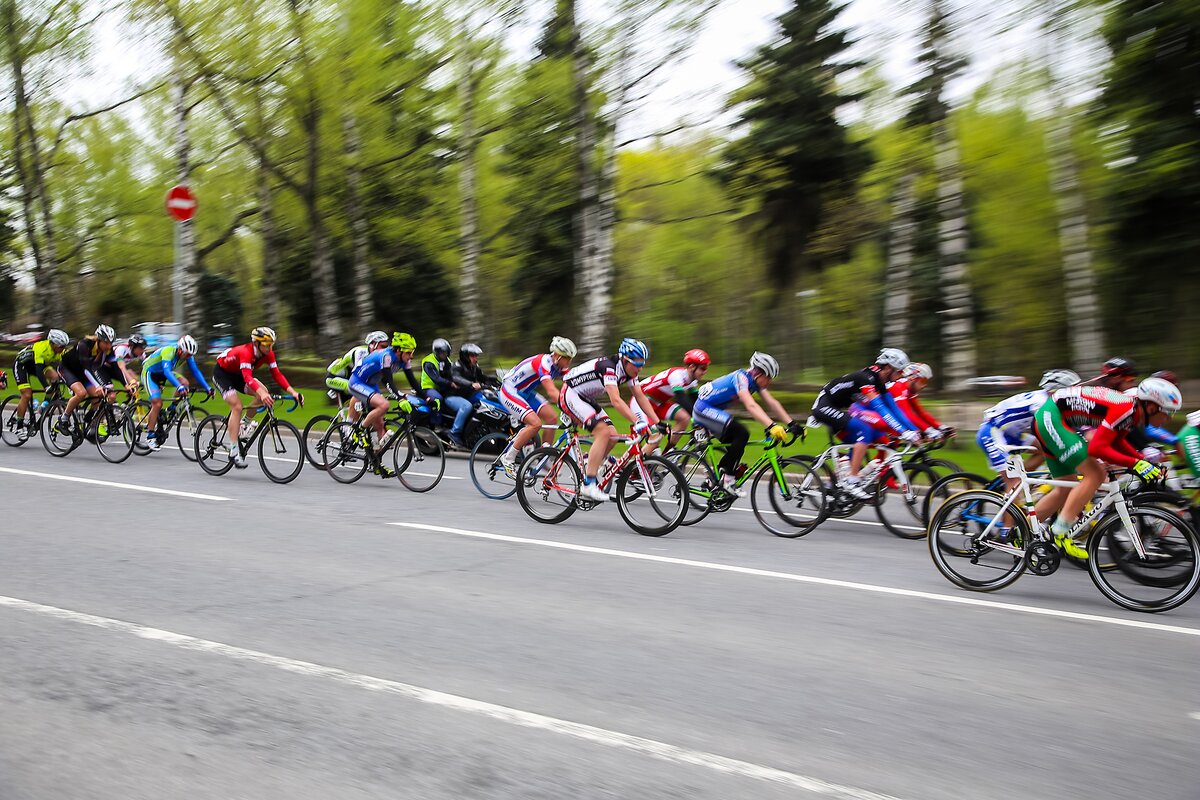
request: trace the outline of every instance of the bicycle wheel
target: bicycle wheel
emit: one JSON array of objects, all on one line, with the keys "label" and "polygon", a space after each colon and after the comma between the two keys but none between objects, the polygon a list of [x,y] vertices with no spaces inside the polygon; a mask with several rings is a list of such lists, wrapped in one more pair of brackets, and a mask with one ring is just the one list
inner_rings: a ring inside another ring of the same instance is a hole
[{"label": "bicycle wheel", "polygon": [[948,459],[940,458],[926,460],[921,465],[931,468],[937,473],[939,477],[943,477],[948,474],[961,472],[962,468],[956,463]]},{"label": "bicycle wheel", "polygon": [[281,484],[291,483],[300,473],[305,463],[305,450],[300,431],[291,423],[284,420],[272,419],[259,435],[257,452],[261,469],[271,481]]},{"label": "bicycle wheel", "polygon": [[73,418],[68,420],[69,432],[63,433],[57,430],[56,425],[66,406],[66,401],[56,400],[49,405],[45,411],[41,424],[41,437],[44,448],[54,457],[64,457],[74,450],[83,440],[82,435],[75,436],[78,426],[77,420]]},{"label": "bicycle wheel", "polygon": [[122,463],[132,455],[137,435],[137,430],[126,408],[118,405],[106,405],[100,412],[95,427],[95,442],[98,450],[103,458],[111,463]]},{"label": "bicycle wheel", "polygon": [[[1088,572],[1100,592],[1118,606],[1134,611],[1161,612],[1175,609],[1190,599],[1200,587],[1200,542],[1194,529],[1180,516],[1164,508],[1149,504],[1129,507],[1133,529],[1128,529],[1119,515],[1107,515],[1088,540]],[[1117,569],[1104,570],[1098,552],[1105,545]],[[1146,555],[1139,555],[1132,540],[1133,535],[1140,537]]]},{"label": "bicycle wheel", "polygon": [[814,530],[825,517],[826,488],[821,477],[813,466],[810,458],[795,456],[778,460],[778,473],[770,462],[757,473],[751,487],[750,498],[753,511],[760,524],[771,533],[782,538],[798,538]]},{"label": "bicycle wheel", "polygon": [[690,503],[690,494],[686,478],[676,465],[661,456],[651,455],[642,457],[640,465],[637,459],[631,460],[617,477],[615,486],[618,511],[627,524],[641,535],[657,537],[668,534],[680,525],[688,511]]},{"label": "bicycle wheel", "polygon": [[202,420],[196,431],[193,444],[197,462],[206,473],[216,476],[225,475],[233,466],[233,461],[229,458],[226,446],[227,434],[227,422],[225,417],[210,414]]},{"label": "bicycle wheel", "polygon": [[[19,420],[16,411],[21,398],[17,395],[7,397],[0,407],[0,434],[5,444],[14,447],[22,446],[37,432],[35,409],[37,401],[31,399],[26,410],[24,420]],[[18,422],[23,423],[18,428]]]},{"label": "bicycle wheel", "polygon": [[493,432],[480,438],[472,449],[469,459],[469,469],[472,481],[479,492],[489,499],[503,500],[512,496],[516,491],[515,481],[506,475],[500,463],[500,456],[506,447],[509,437],[499,432]]},{"label": "bicycle wheel", "polygon": [[191,405],[186,409],[180,412],[174,427],[177,445],[186,459],[190,461],[196,461],[194,441],[200,422],[206,415],[205,409],[197,405]]},{"label": "bicycle wheel", "polygon": [[[1028,566],[1022,550],[1031,540],[1028,522],[1019,510],[1011,509],[992,528],[985,540],[981,535],[996,518],[1005,501],[1004,496],[985,490],[969,490],[955,495],[941,506],[930,521],[928,544],[933,563],[945,577],[960,588],[976,591],[994,591],[1009,585],[1020,577]],[[1018,549],[1019,554],[997,549],[992,543]]]},{"label": "bicycle wheel", "polygon": [[310,419],[303,431],[303,438],[306,458],[310,464],[318,469],[325,469],[325,463],[321,450],[326,434],[335,426],[335,418],[329,415],[317,415]]},{"label": "bicycle wheel", "polygon": [[572,515],[578,507],[578,492],[582,482],[581,473],[569,454],[565,454],[553,447],[540,447],[524,459],[518,474],[517,485],[517,496],[523,510],[534,520],[548,524],[555,524],[563,521]]},{"label": "bicycle wheel", "polygon": [[689,502],[684,518],[680,524],[686,526],[694,525],[706,518],[712,510],[709,500],[716,485],[717,477],[702,452],[683,449],[675,449],[663,456],[675,465],[680,471],[688,485]]},{"label": "bicycle wheel", "polygon": [[150,434],[148,426],[148,418],[151,408],[150,402],[146,400],[140,400],[129,407],[131,421],[134,426],[134,440],[133,453],[140,456],[144,456],[152,452],[147,443]]},{"label": "bicycle wheel", "polygon": [[391,448],[394,467],[402,484],[411,491],[422,493],[432,490],[440,481],[444,473],[446,460],[444,449],[440,440],[433,430],[420,426],[406,426]]},{"label": "bicycle wheel", "polygon": [[342,422],[327,430],[318,448],[323,460],[321,469],[337,482],[345,484],[352,484],[364,475],[370,460],[365,448],[360,442],[356,441],[356,423]]},{"label": "bicycle wheel", "polygon": [[922,502],[922,524],[927,527],[929,521],[938,508],[950,497],[959,492],[971,489],[988,487],[995,478],[988,478],[978,474],[966,472],[954,472],[937,479],[929,489]]},{"label": "bicycle wheel", "polygon": [[907,490],[902,486],[891,469],[885,472],[877,483],[878,499],[874,506],[878,519],[889,532],[902,539],[918,539],[926,537],[926,528],[923,516],[924,502],[937,478],[933,469],[920,463],[902,467],[908,483]]}]

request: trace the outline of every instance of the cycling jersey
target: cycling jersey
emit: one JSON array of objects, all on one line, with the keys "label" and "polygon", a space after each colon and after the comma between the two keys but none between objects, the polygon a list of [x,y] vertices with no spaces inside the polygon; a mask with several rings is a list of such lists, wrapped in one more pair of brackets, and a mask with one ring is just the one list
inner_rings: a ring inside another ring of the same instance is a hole
[{"label": "cycling jersey", "polygon": [[751,378],[749,369],[739,369],[703,385],[699,391],[697,402],[713,408],[723,408],[737,398],[741,391],[745,390],[753,394],[759,391],[758,384]]},{"label": "cycling jersey", "polygon": [[67,384],[81,383],[87,386],[97,386],[101,384],[102,368],[109,366],[116,367],[116,360],[111,351],[106,353],[101,350],[98,339],[92,335],[81,339],[64,353],[60,369]]},{"label": "cycling jersey", "polygon": [[1000,445],[1014,446],[1030,443],[1032,439],[1032,429],[1036,412],[1049,398],[1049,394],[1042,389],[1011,396],[984,411],[982,423],[977,435],[977,442],[987,455],[990,466],[998,472],[1006,465],[1008,455]]},{"label": "cycling jersey", "polygon": [[[1034,432],[1047,455],[1051,471],[1056,477],[1073,472],[1086,457],[1095,457],[1117,466],[1132,467],[1142,455],[1124,440],[1125,434],[1136,424],[1141,422],[1135,398],[1101,386],[1073,386],[1059,390],[1036,412]],[[1095,428],[1090,442],[1085,442],[1078,432],[1082,428]]]},{"label": "cycling jersey", "polygon": [[56,367],[61,363],[62,355],[54,352],[52,345],[48,340],[41,340],[24,348],[19,352],[14,361],[14,375],[18,390],[32,389],[30,381],[35,376],[44,389],[46,385],[44,374],[46,369]]},{"label": "cycling jersey", "polygon": [[[1189,417],[1188,424],[1179,431],[1178,437],[1179,447],[1194,478],[1200,478],[1200,426],[1192,423],[1196,415],[1194,411]],[[1200,419],[1195,421],[1200,424]]]},{"label": "cycling jersey", "polygon": [[368,354],[368,347],[360,345],[352,348],[342,356],[331,362],[327,367],[328,375],[347,379],[353,369],[360,365],[363,360]]},{"label": "cycling jersey", "polygon": [[689,380],[687,366],[669,368],[641,381],[640,384],[644,394],[654,403],[659,404],[668,403],[676,400],[676,393],[683,392],[697,388],[699,384],[697,380]]},{"label": "cycling jersey", "polygon": [[545,378],[558,379],[563,374],[553,362],[553,356],[547,353],[532,356],[522,361],[506,374],[502,384],[502,389],[506,389],[513,394],[521,394],[531,389],[535,389]]},{"label": "cycling jersey", "polygon": [[157,397],[155,393],[158,384],[169,383],[177,389],[183,388],[183,384],[174,371],[183,365],[187,365],[199,383],[206,391],[210,391],[210,387],[192,356],[181,358],[176,345],[171,345],[157,350],[145,360],[142,372],[152,396]]},{"label": "cycling jersey", "polygon": [[872,434],[868,426],[859,424],[847,411],[853,403],[858,402],[877,414],[897,433],[918,429],[897,405],[896,401],[883,382],[878,371],[871,367],[842,376],[826,384],[815,398],[811,415],[837,433],[852,427],[856,443],[867,441]]},{"label": "cycling jersey", "polygon": [[146,356],[146,352],[144,348],[142,356],[137,356],[133,354],[133,348],[126,343],[116,343],[113,348],[113,354],[116,360],[126,362],[127,365],[134,363],[138,363],[143,362]]},{"label": "cycling jersey", "polygon": [[592,400],[606,396],[606,386],[619,386],[632,380],[627,374],[618,357],[614,355],[595,358],[574,367],[565,374],[563,381],[565,386],[583,399]]},{"label": "cycling jersey", "polygon": [[396,393],[393,381],[393,370],[402,365],[400,360],[392,348],[384,348],[367,355],[358,366],[353,369],[348,379],[348,387],[351,393],[361,400],[368,401],[372,395],[380,390],[381,385],[388,388],[391,392]]},{"label": "cycling jersey", "polygon": [[899,379],[888,385],[888,390],[901,412],[917,427],[924,430],[941,428],[941,423],[924,409],[920,403],[917,394],[912,390],[911,379]]},{"label": "cycling jersey", "polygon": [[247,343],[226,349],[216,358],[216,366],[228,373],[235,375],[240,373],[243,385],[248,391],[255,392],[261,383],[253,376],[253,371],[260,366],[266,364],[275,380],[285,392],[291,387],[278,367],[275,355],[272,350],[263,351],[256,357],[254,343]]}]

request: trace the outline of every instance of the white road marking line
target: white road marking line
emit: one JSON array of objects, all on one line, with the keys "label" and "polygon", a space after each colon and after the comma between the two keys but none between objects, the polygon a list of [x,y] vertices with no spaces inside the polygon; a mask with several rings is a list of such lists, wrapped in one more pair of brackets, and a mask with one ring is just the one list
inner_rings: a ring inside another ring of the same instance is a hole
[{"label": "white road marking line", "polygon": [[211,653],[238,660],[251,662],[306,676],[327,679],[356,688],[404,697],[419,702],[483,716],[522,727],[551,732],[613,748],[628,750],[668,762],[702,767],[730,775],[766,781],[826,796],[851,800],[898,800],[893,797],[816,778],[619,732],[386,679],[293,659],[115,619],[102,617],[0,595],[0,605],[107,630],[130,634],[147,640],[158,641],[188,650]]},{"label": "white road marking line", "polygon": [[1195,628],[1025,605],[1013,604],[981,599],[967,595],[950,595],[850,581],[710,562],[562,542],[467,530],[419,523],[392,522],[386,524],[420,530],[520,544],[526,544],[593,554],[604,555],[762,577],[883,594],[1059,618],[1098,623],[1200,637],[1200,628]]},{"label": "white road marking line", "polygon": [[194,499],[222,502],[230,502],[232,498],[199,493],[174,490],[168,489],[72,476],[39,472],[5,467],[0,467],[0,472],[57,480],[90,484],[105,487],[122,489]]},{"label": "white road marking line", "polygon": [[[844,523],[867,526],[879,527],[883,527],[883,523],[875,521],[830,517],[825,521],[832,523]],[[919,526],[896,525],[896,527],[902,530],[923,531],[926,529]],[[734,506],[731,510],[747,513],[754,513],[752,509]]]},{"label": "white road marking line", "polygon": [[1191,712],[1189,715],[1190,718],[1194,720],[1200,721],[1200,712]]}]

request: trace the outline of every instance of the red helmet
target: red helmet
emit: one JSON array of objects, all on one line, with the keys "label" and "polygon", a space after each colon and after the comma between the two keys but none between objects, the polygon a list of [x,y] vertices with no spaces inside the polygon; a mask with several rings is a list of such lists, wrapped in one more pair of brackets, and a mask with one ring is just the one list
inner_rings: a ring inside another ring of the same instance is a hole
[{"label": "red helmet", "polygon": [[700,349],[692,349],[685,353],[684,360],[685,365],[697,365],[708,366],[711,362],[709,355],[704,351]]},{"label": "red helmet", "polygon": [[1179,380],[1176,373],[1171,370],[1160,370],[1153,373],[1150,377],[1163,379],[1179,388]]}]

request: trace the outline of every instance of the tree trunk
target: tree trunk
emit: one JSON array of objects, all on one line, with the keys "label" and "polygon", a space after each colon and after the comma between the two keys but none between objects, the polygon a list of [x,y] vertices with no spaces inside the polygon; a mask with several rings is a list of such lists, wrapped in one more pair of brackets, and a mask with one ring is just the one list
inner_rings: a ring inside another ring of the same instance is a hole
[{"label": "tree trunk", "polygon": [[327,231],[319,205],[319,168],[320,146],[319,133],[320,113],[317,100],[311,90],[303,117],[303,126],[307,142],[306,165],[306,178],[303,188],[303,199],[311,228],[312,246],[311,270],[319,338],[340,344],[341,330],[335,274]]},{"label": "tree trunk", "polygon": [[351,222],[353,270],[355,281],[355,312],[359,327],[365,330],[372,327],[374,319],[372,292],[372,273],[369,258],[369,228],[362,197],[362,177],[360,163],[361,144],[358,133],[356,117],[352,111],[342,113],[347,160],[348,215]]},{"label": "tree trunk", "polygon": [[963,381],[976,375],[976,356],[974,348],[973,312],[967,265],[967,220],[964,206],[961,168],[956,144],[951,135],[948,121],[935,123],[935,142],[938,177],[939,235],[938,245],[940,281],[943,289],[942,336],[945,352],[943,369],[945,386],[958,389]]},{"label": "tree trunk", "polygon": [[582,38],[576,11],[576,3],[571,0],[567,17],[571,29],[572,55],[572,78],[575,108],[574,123],[576,138],[576,167],[579,195],[576,223],[575,262],[579,284],[576,288],[581,301],[581,321],[580,350],[586,353],[599,353],[604,349],[607,317],[611,299],[597,256],[599,249],[599,182],[596,166],[596,124],[590,106],[589,56]]},{"label": "tree trunk", "polygon": [[911,295],[911,274],[916,227],[915,217],[916,201],[916,173],[908,172],[901,179],[894,204],[893,219],[885,285],[887,292],[885,299],[883,345],[903,348],[909,342],[909,310]]},{"label": "tree trunk", "polygon": [[615,120],[608,126],[603,147],[603,160],[600,177],[600,190],[597,209],[597,237],[594,268],[595,272],[594,291],[598,298],[595,311],[598,329],[595,334],[602,344],[606,333],[613,288],[614,270],[613,266],[614,234],[617,220],[616,209],[616,125]]},{"label": "tree trunk", "polygon": [[477,162],[479,139],[475,118],[476,79],[474,73],[474,55],[469,31],[465,27],[460,33],[460,60],[459,89],[461,109],[459,144],[460,156],[459,188],[460,192],[460,246],[461,250],[460,301],[463,317],[463,341],[484,339],[484,323],[479,294],[478,275],[481,252],[477,186]]},{"label": "tree trunk", "polygon": [[1078,167],[1073,150],[1071,124],[1064,103],[1056,102],[1048,130],[1048,149],[1050,157],[1051,183],[1056,199],[1067,317],[1070,332],[1071,360],[1074,367],[1087,370],[1098,368],[1103,360],[1103,337],[1089,242],[1089,227]]},{"label": "tree trunk", "polygon": [[260,300],[266,324],[276,327],[279,323],[277,296],[278,250],[278,237],[274,209],[274,192],[269,168],[260,161],[258,169],[258,190],[260,209],[262,246],[263,250]]},{"label": "tree trunk", "polygon": [[[199,299],[195,231],[193,219],[176,223],[178,248],[176,256],[179,260],[177,278],[180,282],[178,289],[182,295],[182,313],[174,320],[182,324],[188,332],[203,339],[206,332],[200,330],[201,319]],[[190,138],[187,119],[188,115],[187,97],[188,85],[183,73],[184,65],[182,57],[177,57],[172,93],[175,129],[175,155],[178,184],[187,185],[190,180]],[[178,36],[175,44],[177,52],[183,53],[183,42]]]}]

